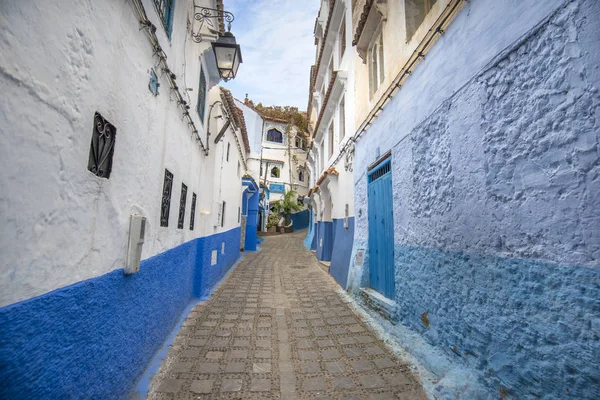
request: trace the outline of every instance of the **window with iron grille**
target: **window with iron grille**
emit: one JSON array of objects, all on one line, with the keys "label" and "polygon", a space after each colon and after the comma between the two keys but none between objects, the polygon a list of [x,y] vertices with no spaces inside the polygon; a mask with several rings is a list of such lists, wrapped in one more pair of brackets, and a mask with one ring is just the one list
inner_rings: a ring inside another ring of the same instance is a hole
[{"label": "window with iron grille", "polygon": [[178,229],[183,229],[185,217],[185,212],[187,196],[187,187],[186,185],[182,183],[181,193],[180,198],[180,203],[178,221]]},{"label": "window with iron grille", "polygon": [[104,119],[97,111],[94,116],[94,121],[93,130],[88,162],[88,170],[99,177],[109,179],[112,169],[112,163],[114,152],[116,133],[116,128],[109,122]]},{"label": "window with iron grille", "polygon": [[229,161],[230,147],[230,143],[229,141],[227,145],[226,159],[227,163]]},{"label": "window with iron grille", "polygon": [[202,125],[204,122],[206,95],[207,82],[203,68],[201,67],[199,83],[197,110]]},{"label": "window with iron grille", "polygon": [[224,227],[225,217],[226,207],[226,203],[224,200],[222,203],[221,224],[221,227]]},{"label": "window with iron grille", "polygon": [[165,168],[165,174],[164,178],[162,199],[161,206],[161,219],[160,223],[161,227],[168,227],[169,218],[170,210],[170,204],[172,188],[173,180],[173,174]]},{"label": "window with iron grille", "polygon": [[153,0],[154,5],[157,12],[159,16],[164,29],[170,39],[171,36],[174,8],[174,4],[175,0]]},{"label": "window with iron grille", "polygon": [[191,210],[190,223],[190,230],[194,230],[195,216],[196,205],[196,201],[197,197],[195,193],[193,193],[192,198]]}]

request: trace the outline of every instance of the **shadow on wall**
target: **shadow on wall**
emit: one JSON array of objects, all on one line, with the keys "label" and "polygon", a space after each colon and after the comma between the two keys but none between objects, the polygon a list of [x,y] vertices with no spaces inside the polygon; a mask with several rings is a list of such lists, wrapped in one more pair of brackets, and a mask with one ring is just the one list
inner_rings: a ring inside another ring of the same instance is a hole
[{"label": "shadow on wall", "polygon": [[[0,376],[3,382],[0,388],[0,398],[28,398],[47,399],[87,397],[107,399],[128,397],[146,366],[175,325],[181,314],[194,297],[201,298],[209,293],[239,257],[240,227],[223,233],[191,241],[142,262],[138,273],[126,277],[121,269],[0,309]],[[211,257],[216,249],[217,253],[217,264],[211,266]]]}]

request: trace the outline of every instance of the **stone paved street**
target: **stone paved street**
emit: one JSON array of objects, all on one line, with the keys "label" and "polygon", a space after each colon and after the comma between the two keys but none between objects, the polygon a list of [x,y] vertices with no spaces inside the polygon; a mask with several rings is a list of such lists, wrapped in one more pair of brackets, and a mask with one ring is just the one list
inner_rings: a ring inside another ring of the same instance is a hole
[{"label": "stone paved street", "polygon": [[418,381],[410,372],[408,366],[393,354],[336,291],[339,287],[320,267],[312,254],[302,246],[305,232],[295,234],[265,238],[260,253],[248,253],[208,302],[197,305],[187,318],[151,386],[148,399],[234,398],[267,399],[427,399]]}]

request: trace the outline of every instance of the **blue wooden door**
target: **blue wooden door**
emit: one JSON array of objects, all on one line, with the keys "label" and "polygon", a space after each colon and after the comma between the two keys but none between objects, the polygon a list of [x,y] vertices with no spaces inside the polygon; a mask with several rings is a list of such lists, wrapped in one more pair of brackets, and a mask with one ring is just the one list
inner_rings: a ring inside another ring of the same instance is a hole
[{"label": "blue wooden door", "polygon": [[368,173],[368,211],[369,233],[369,265],[370,287],[389,298],[394,298],[394,242],[393,219],[393,204],[391,170],[391,160],[387,159]]}]

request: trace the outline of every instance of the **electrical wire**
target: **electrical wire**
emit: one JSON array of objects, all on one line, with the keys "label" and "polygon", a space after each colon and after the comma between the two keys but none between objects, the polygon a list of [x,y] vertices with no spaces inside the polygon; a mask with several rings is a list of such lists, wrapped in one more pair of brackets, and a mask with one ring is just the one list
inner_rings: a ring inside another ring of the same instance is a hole
[{"label": "electrical wire", "polygon": [[166,76],[171,92],[175,93],[175,98],[178,106],[182,107],[183,119],[186,119],[188,126],[194,135],[203,153],[207,156],[208,152],[203,143],[200,137],[197,129],[188,111],[190,107],[188,103],[184,99],[175,81],[176,77],[172,70],[168,67],[166,54],[161,47],[156,34],[156,27],[148,18],[141,0],[132,0],[136,10],[140,24],[145,31],[149,39],[154,50],[154,56],[158,57],[158,62],[157,67],[162,74]]}]

